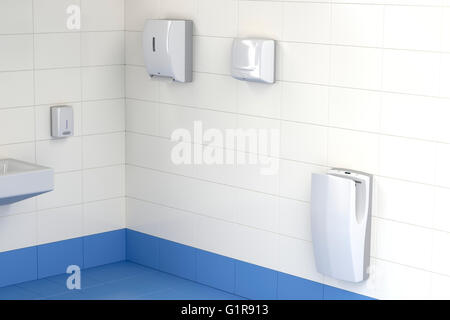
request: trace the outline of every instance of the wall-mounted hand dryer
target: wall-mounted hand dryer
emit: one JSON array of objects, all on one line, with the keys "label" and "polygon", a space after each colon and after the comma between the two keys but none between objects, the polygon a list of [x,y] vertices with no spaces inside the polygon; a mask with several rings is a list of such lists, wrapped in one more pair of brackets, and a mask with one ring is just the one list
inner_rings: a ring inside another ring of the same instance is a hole
[{"label": "wall-mounted hand dryer", "polygon": [[155,20],[151,19],[146,22],[143,34],[143,42],[144,58],[148,74],[152,77],[155,76],[169,77],[178,82],[192,82],[192,77],[193,51],[192,44],[193,22],[186,20]]},{"label": "wall-mounted hand dryer", "polygon": [[268,39],[234,39],[232,49],[231,76],[239,80],[267,83],[271,84],[275,82],[275,41]]},{"label": "wall-mounted hand dryer", "polygon": [[333,278],[353,282],[360,282],[369,278],[368,269],[370,261],[371,202],[372,190],[372,176],[362,172],[340,169],[332,169],[326,174],[312,174],[311,203],[311,219],[313,243],[316,267],[319,272]]}]

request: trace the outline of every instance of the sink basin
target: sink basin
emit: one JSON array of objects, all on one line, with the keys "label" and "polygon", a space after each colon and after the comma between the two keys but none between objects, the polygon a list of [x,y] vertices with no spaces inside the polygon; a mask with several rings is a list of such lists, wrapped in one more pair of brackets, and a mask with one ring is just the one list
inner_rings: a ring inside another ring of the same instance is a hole
[{"label": "sink basin", "polygon": [[10,204],[16,202],[47,192],[52,191],[54,186],[54,174],[53,169],[13,159],[0,159],[0,205]]}]

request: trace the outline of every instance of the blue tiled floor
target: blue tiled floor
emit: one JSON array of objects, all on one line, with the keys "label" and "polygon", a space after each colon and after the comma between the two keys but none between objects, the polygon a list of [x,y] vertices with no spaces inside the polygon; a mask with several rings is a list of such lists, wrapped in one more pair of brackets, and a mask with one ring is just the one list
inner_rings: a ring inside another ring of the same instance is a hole
[{"label": "blue tiled floor", "polygon": [[163,300],[198,300],[202,299],[213,300],[238,300],[243,298],[220,290],[139,265],[129,262],[119,262],[98,267],[82,270],[82,290],[68,290],[66,286],[67,274],[59,275],[6,287],[0,288],[0,300],[37,299],[66,300],[81,299],[85,300],[104,299],[140,299]]}]

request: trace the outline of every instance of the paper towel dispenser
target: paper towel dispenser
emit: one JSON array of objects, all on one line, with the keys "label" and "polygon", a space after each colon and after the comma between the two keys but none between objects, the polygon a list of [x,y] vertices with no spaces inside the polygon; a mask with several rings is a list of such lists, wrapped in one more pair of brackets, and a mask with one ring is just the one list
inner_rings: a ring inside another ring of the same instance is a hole
[{"label": "paper towel dispenser", "polygon": [[321,273],[336,279],[354,282],[360,282],[369,278],[368,269],[370,261],[371,203],[372,191],[372,175],[356,171],[341,169],[332,169],[326,174],[312,174],[311,203],[311,221],[314,252],[317,271]]},{"label": "paper towel dispenser", "polygon": [[144,58],[147,71],[151,77],[156,76],[169,77],[178,82],[192,82],[192,76],[193,53],[192,44],[193,22],[188,20],[157,20],[151,19],[146,21],[143,36],[143,42]]}]

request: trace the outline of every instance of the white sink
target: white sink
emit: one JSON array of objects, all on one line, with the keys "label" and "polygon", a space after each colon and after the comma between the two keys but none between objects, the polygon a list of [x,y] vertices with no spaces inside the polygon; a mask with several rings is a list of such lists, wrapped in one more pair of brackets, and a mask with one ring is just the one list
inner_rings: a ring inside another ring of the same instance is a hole
[{"label": "white sink", "polygon": [[54,174],[53,169],[13,159],[0,159],[0,205],[10,204],[16,202],[47,192],[52,191],[54,186]]}]

